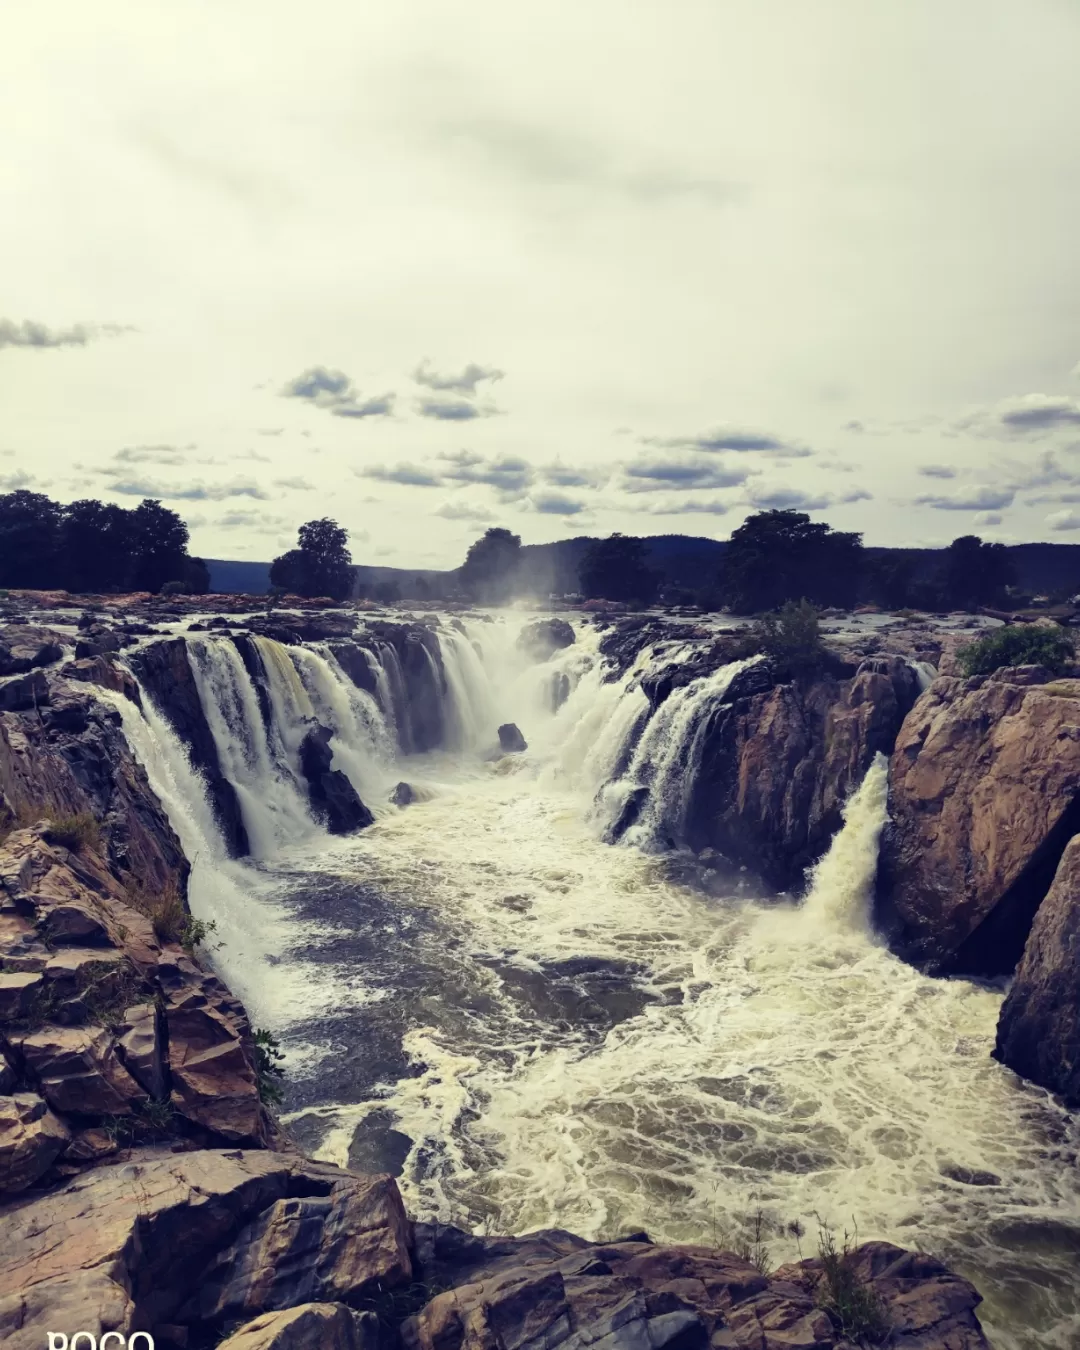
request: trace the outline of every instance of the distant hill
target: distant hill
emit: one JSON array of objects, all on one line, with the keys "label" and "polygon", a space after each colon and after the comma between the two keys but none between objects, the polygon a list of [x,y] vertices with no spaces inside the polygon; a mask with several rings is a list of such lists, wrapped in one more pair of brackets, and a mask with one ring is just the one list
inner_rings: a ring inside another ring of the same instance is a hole
[{"label": "distant hill", "polygon": [[[671,584],[694,588],[712,580],[720,569],[728,542],[677,534],[647,537],[651,564]],[[1030,543],[1010,547],[1009,552],[1015,564],[1018,586],[1036,595],[1070,586],[1080,593],[1080,544]],[[522,546],[522,556],[537,591],[565,594],[578,589],[578,567],[593,537],[583,536],[546,544]],[[452,585],[453,570],[409,569],[358,564],[356,571],[361,594],[370,594],[374,587],[396,584],[405,596],[414,594],[419,580],[435,594]],[[265,594],[269,584],[269,563],[207,559],[212,592]],[[867,547],[869,558],[905,555],[915,560],[917,576],[929,580],[940,565],[944,549],[895,549]]]}]

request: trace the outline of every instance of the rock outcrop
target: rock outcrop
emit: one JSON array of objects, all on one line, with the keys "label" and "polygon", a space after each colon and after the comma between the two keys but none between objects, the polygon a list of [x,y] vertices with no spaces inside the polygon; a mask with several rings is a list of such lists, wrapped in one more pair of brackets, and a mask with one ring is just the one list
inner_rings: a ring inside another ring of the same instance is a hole
[{"label": "rock outcrop", "polygon": [[1019,667],[968,681],[941,677],[923,694],[902,728],[890,765],[890,822],[883,840],[880,880],[883,916],[899,954],[935,973],[961,973],[992,976],[1011,972],[1019,961],[1039,905],[1046,894],[1069,838],[1080,829],[1080,679],[1053,680],[1039,668]]},{"label": "rock outcrop", "polygon": [[1061,1095],[1067,1105],[1080,1108],[1080,836],[1074,836],[1065,850],[1048,894],[1040,905],[1019,966],[999,1018],[995,1056],[1019,1074]]},{"label": "rock outcrop", "polygon": [[55,1160],[70,1142],[71,1134],[62,1121],[51,1111],[43,1098],[33,1093],[18,1093],[8,1096],[0,1096],[0,1193],[22,1191],[48,1172]]},{"label": "rock outcrop", "polygon": [[528,749],[527,743],[518,726],[512,722],[498,726],[498,733],[500,748],[504,753],[522,753]]},{"label": "rock outcrop", "polygon": [[309,787],[309,797],[313,813],[323,821],[328,831],[333,834],[349,834],[374,823],[374,815],[363,802],[345,773],[332,768],[333,752],[330,745],[333,733],[330,728],[316,724],[305,734],[299,750],[301,769]]},{"label": "rock outcrop", "polygon": [[0,628],[0,675],[24,673],[36,668],[49,666],[62,658],[64,637],[51,629],[25,624],[9,624]]},{"label": "rock outcrop", "polygon": [[264,1314],[247,1323],[218,1345],[217,1350],[378,1350],[380,1342],[378,1317],[372,1312],[358,1313],[341,1303],[306,1303],[280,1312]]},{"label": "rock outcrop", "polygon": [[233,856],[246,856],[251,850],[236,790],[223,773],[217,747],[203,708],[189,660],[187,644],[182,637],[152,642],[134,654],[131,663],[145,691],[187,748],[194,766],[202,775],[227,847]]},{"label": "rock outcrop", "polygon": [[533,661],[546,661],[556,652],[574,644],[576,637],[573,627],[568,621],[558,618],[536,620],[523,628],[517,639],[517,646]]},{"label": "rock outcrop", "polygon": [[714,848],[734,861],[752,868],[781,890],[799,885],[806,869],[824,853],[842,820],[842,808],[878,753],[889,753],[918,692],[917,678],[906,661],[892,656],[867,658],[851,678],[843,680],[828,676],[810,682],[775,683],[767,665],[749,665],[738,675],[700,733],[701,757],[686,820],[687,841],[694,849]]}]

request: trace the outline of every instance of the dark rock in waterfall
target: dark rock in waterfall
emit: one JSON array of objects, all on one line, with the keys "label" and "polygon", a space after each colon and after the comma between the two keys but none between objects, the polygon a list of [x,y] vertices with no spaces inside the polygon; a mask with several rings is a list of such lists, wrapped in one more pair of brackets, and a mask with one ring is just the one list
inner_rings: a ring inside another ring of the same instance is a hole
[{"label": "dark rock in waterfall", "polygon": [[330,834],[348,834],[372,824],[375,817],[362,801],[349,779],[343,772],[332,768],[333,751],[329,745],[333,734],[331,729],[316,723],[305,735],[301,743],[299,753],[302,772],[309,785],[309,796],[314,814],[323,821]]},{"label": "dark rock in waterfall", "polygon": [[151,643],[131,656],[131,664],[145,691],[187,748],[194,766],[202,775],[229,853],[233,856],[245,856],[251,851],[237,792],[223,773],[216,743],[204,712],[190,664],[186,641],[180,637]]},{"label": "dark rock in waterfall", "polygon": [[0,675],[21,674],[36,668],[47,666],[62,658],[64,637],[50,629],[26,624],[10,623],[0,629]]},{"label": "dark rock in waterfall", "polygon": [[518,636],[517,646],[531,658],[536,661],[546,661],[556,652],[574,644],[576,637],[573,627],[568,621],[558,618],[551,618],[536,621],[527,625]]},{"label": "dark rock in waterfall", "polygon": [[515,723],[502,724],[498,729],[500,748],[505,753],[519,753],[527,750],[527,743]]},{"label": "dark rock in waterfall", "polygon": [[615,843],[637,822],[649,797],[649,787],[639,786],[631,789],[616,820],[606,832],[606,842]]},{"label": "dark rock in waterfall", "polygon": [[401,808],[407,807],[415,802],[416,796],[413,788],[409,783],[402,781],[397,784],[391,797],[391,803]]},{"label": "dark rock in waterfall", "polygon": [[916,675],[901,657],[884,657],[863,663],[851,681],[827,676],[809,682],[776,684],[754,693],[757,682],[768,677],[751,666],[737,676],[723,702],[711,712],[700,733],[701,759],[688,806],[685,842],[696,850],[711,846],[736,863],[747,865],[778,889],[790,889],[801,883],[806,868],[822,856],[842,822],[842,807],[879,753],[889,753],[919,691]]},{"label": "dark rock in waterfall", "polygon": [[261,655],[253,638],[247,634],[232,634],[231,639],[244,665],[255,691],[264,727],[268,733],[273,723],[273,712],[268,680]]},{"label": "dark rock in waterfall", "polygon": [[1000,1014],[994,1056],[1021,1075],[1061,1095],[1069,1107],[1080,1107],[1080,834],[1070,841],[1061,859],[1049,892],[1039,907],[1016,974]]},{"label": "dark rock in waterfall", "polygon": [[[329,649],[354,685],[376,698],[378,692],[378,688],[374,665],[368,652],[356,642],[334,642],[329,644]],[[388,713],[393,710],[383,710]]]},{"label": "dark rock in waterfall", "polygon": [[564,671],[553,671],[549,688],[549,705],[552,712],[557,712],[568,699],[570,691],[570,678]]},{"label": "dark rock in waterfall", "polygon": [[985,679],[938,678],[922,696],[904,724],[890,763],[889,822],[883,837],[879,878],[880,918],[899,954],[932,972],[1000,976],[1015,969],[1070,838],[1080,827],[1080,680],[1037,678],[1031,670],[1003,668]]}]

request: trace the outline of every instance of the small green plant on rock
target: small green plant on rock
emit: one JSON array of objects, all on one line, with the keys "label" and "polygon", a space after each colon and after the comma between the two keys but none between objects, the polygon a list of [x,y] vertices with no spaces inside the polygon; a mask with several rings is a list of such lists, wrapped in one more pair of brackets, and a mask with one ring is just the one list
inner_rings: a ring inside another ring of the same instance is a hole
[{"label": "small green plant on rock", "polygon": [[99,849],[101,842],[101,828],[99,823],[89,811],[51,818],[44,836],[49,843],[62,846],[77,854],[89,849]]},{"label": "small green plant on rock", "polygon": [[819,1222],[819,1257],[822,1269],[817,1290],[817,1303],[828,1315],[842,1336],[858,1345],[878,1345],[884,1342],[890,1330],[887,1314],[879,1296],[872,1286],[860,1278],[854,1267],[854,1256],[857,1244],[845,1230],[841,1245],[837,1244],[836,1235],[827,1224]]},{"label": "small green plant on rock", "polygon": [[255,1065],[258,1091],[260,1099],[266,1104],[272,1106],[278,1106],[284,1101],[284,1095],[281,1085],[285,1072],[282,1066],[285,1057],[278,1040],[270,1031],[264,1028],[257,1028],[254,1033]]},{"label": "small green plant on rock", "polygon": [[1056,676],[1063,674],[1076,659],[1075,640],[1067,630],[1041,624],[1006,625],[959,649],[957,659],[964,676],[987,675],[1000,668],[1024,665],[1040,665]]},{"label": "small green plant on rock", "polygon": [[820,630],[819,610],[805,599],[798,602],[789,601],[777,612],[764,615],[755,622],[737,652],[741,658],[762,653],[772,661],[780,679],[793,679],[812,674],[822,666],[825,656]]}]

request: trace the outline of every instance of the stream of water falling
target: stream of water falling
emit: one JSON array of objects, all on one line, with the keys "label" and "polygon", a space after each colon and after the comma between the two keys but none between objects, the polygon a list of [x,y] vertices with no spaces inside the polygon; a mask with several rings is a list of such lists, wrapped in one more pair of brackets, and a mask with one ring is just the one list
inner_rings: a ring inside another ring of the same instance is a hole
[{"label": "stream of water falling", "polygon": [[[192,909],[218,924],[217,963],[258,1024],[275,1030],[289,1050],[288,1120],[299,1141],[327,1160],[396,1171],[413,1214],[518,1232],[555,1224],[595,1238],[642,1227],[665,1241],[720,1241],[760,1210],[772,1226],[774,1260],[798,1254],[783,1225],[800,1219],[812,1252],[817,1219],[937,1253],[975,1281],[986,1299],[982,1316],[998,1350],[1066,1349],[1080,1345],[1080,1134],[1076,1121],[989,1058],[1002,993],[961,980],[931,980],[893,958],[872,933],[868,906],[887,805],[885,763],[872,767],[801,904],[756,898],[746,878],[659,848],[679,820],[703,714],[723,698],[731,667],[675,693],[652,718],[633,671],[608,684],[591,633],[543,667],[525,664],[513,647],[518,624],[505,620],[443,638],[454,752],[394,758],[394,737],[375,701],[353,690],[327,651],[265,650],[275,729],[257,748],[257,705],[231,659],[192,655],[205,699],[218,703],[221,735],[234,738],[228,772],[258,797],[241,799],[258,858],[228,863],[185,753],[160,717],[113,700],[193,862]],[[353,838],[330,840],[304,815],[293,762],[303,717],[314,714],[335,725],[335,754],[379,815],[375,825]],[[650,787],[646,812],[618,848],[601,839],[633,786]],[[495,725],[516,719],[531,745],[526,755],[486,761]],[[404,811],[385,807],[389,786],[405,777],[422,799]],[[551,669],[566,673],[570,697],[551,713]]]}]

